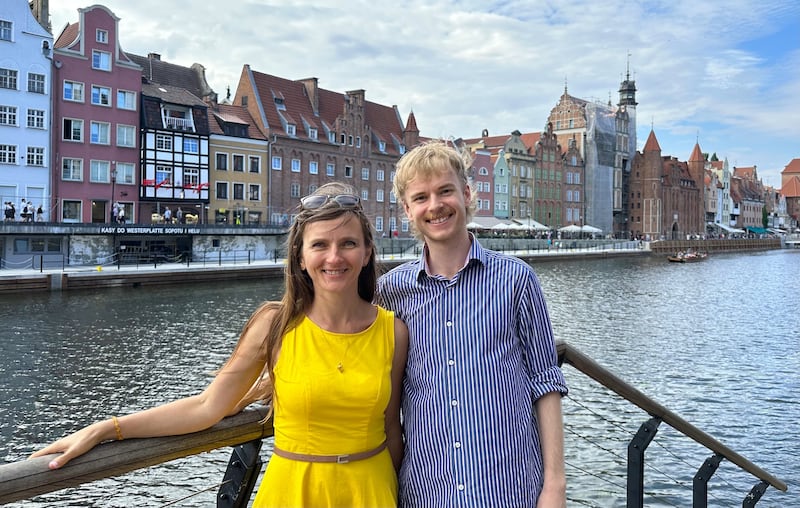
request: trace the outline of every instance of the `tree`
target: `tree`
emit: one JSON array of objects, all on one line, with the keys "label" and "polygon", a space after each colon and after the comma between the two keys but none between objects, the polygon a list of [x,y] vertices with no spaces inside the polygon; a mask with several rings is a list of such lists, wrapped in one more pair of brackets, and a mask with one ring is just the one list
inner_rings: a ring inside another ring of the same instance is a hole
[{"label": "tree", "polygon": [[768,219],[769,215],[766,205],[762,208],[762,227],[766,229],[768,227],[769,223]]}]

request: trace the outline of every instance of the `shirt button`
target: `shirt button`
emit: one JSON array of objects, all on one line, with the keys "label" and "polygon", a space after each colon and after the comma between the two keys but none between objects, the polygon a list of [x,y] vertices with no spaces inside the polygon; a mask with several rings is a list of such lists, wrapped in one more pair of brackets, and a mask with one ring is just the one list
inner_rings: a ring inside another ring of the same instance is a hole
[{"label": "shirt button", "polygon": [[456,406],[458,405],[458,401],[454,399],[452,400],[451,401],[451,406],[455,407]]},{"label": "shirt button", "polygon": [[452,321],[447,321],[446,324],[447,327],[452,327],[453,325]]},{"label": "shirt button", "polygon": [[455,363],[456,362],[452,359],[448,360],[448,366],[453,366]]},{"label": "shirt button", "polygon": [[460,491],[464,491],[465,489],[465,485],[463,484],[458,484],[457,489]]},{"label": "shirt button", "polygon": [[459,449],[461,447],[461,443],[456,441],[457,442],[454,442],[453,446],[455,447],[453,448]]}]

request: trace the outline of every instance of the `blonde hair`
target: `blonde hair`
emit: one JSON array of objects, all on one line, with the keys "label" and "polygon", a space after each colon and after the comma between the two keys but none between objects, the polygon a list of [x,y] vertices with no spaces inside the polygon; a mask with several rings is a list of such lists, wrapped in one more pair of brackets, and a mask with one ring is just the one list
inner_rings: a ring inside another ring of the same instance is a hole
[{"label": "blonde hair", "polygon": [[403,155],[397,163],[393,186],[393,191],[396,197],[404,204],[406,203],[405,196],[409,183],[416,178],[426,179],[444,174],[448,171],[453,171],[463,186],[463,190],[469,188],[470,192],[470,199],[466,204],[467,221],[471,219],[475,212],[477,203],[477,194],[474,190],[469,172],[472,170],[473,156],[467,148],[458,148],[448,143],[444,140],[432,140],[419,145]]}]

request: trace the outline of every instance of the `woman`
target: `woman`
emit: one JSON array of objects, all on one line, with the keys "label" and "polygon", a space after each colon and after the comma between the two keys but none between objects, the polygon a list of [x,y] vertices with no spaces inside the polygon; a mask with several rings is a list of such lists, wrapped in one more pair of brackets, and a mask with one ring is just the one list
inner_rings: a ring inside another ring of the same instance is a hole
[{"label": "woman", "polygon": [[[275,448],[253,506],[397,506],[397,473],[403,456],[399,411],[401,387],[408,342],[408,328],[391,313],[373,304],[377,275],[372,229],[353,188],[333,182],[301,200],[300,210],[289,231],[284,296],[280,302],[267,302],[252,314],[230,359],[201,394],[122,417],[97,422],[34,453],[32,457],[61,452],[49,465],[55,470],[104,440],[184,434],[205,429],[257,398],[273,398]],[[256,393],[250,387],[266,387],[266,392]]]}]

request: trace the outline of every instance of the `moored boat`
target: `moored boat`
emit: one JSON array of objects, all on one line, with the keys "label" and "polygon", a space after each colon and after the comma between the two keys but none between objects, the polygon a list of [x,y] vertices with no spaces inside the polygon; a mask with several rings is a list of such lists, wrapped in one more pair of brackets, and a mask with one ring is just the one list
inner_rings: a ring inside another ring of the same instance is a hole
[{"label": "moored boat", "polygon": [[681,251],[672,256],[668,256],[668,261],[673,262],[685,263],[702,261],[708,258],[708,253],[699,251],[687,251],[685,252]]}]

